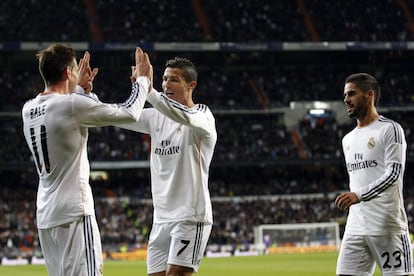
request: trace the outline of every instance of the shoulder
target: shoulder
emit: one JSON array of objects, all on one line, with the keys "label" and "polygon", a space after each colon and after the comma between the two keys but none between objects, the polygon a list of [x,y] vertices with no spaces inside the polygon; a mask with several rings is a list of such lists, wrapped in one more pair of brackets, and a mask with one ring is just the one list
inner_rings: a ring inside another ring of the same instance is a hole
[{"label": "shoulder", "polygon": [[75,92],[67,95],[68,102],[70,102],[73,109],[78,110],[82,110],[94,108],[94,107],[104,105],[104,103],[100,102],[98,98],[88,94]]},{"label": "shoulder", "polygon": [[23,105],[21,111],[21,115],[23,118],[23,119],[30,113],[30,109],[35,105],[34,102],[35,102],[35,98],[34,98],[27,100]]},{"label": "shoulder", "polygon": [[36,98],[34,98],[27,100],[23,105],[22,109],[28,108],[26,107],[30,105],[32,104],[33,104],[33,103]]},{"label": "shoulder", "polygon": [[397,142],[401,142],[404,138],[404,131],[401,125],[397,122],[393,120],[383,116],[380,116],[378,123],[381,127],[380,131],[384,136],[388,136],[389,137]]},{"label": "shoulder", "polygon": [[396,131],[402,131],[402,127],[401,127],[400,123],[396,122],[396,121],[383,116],[380,116],[380,117],[377,122],[382,128],[386,129],[390,129]]},{"label": "shoulder", "polygon": [[400,126],[400,124],[394,120],[391,119],[381,115],[378,120],[379,123],[389,126]]},{"label": "shoulder", "polygon": [[200,114],[202,115],[198,117],[204,118],[205,121],[214,126],[215,124],[215,118],[212,112],[207,105],[203,104],[197,104],[191,109],[195,110],[195,112]]},{"label": "shoulder", "polygon": [[78,99],[82,101],[88,101],[99,102],[99,100],[95,94],[88,94],[79,92],[75,92],[69,95],[75,99]]},{"label": "shoulder", "polygon": [[207,105],[203,104],[196,104],[193,109],[197,110],[201,112],[210,112],[210,110]]},{"label": "shoulder", "polygon": [[213,114],[212,112],[208,106],[204,104],[197,104],[191,109],[197,112],[203,113],[209,116],[212,116],[213,118]]}]

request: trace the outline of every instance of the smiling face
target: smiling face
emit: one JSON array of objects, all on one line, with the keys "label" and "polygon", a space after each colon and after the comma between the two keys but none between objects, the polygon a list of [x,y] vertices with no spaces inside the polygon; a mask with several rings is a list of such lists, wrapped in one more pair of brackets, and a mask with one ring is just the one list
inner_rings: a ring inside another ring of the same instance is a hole
[{"label": "smiling face", "polygon": [[373,93],[372,89],[364,93],[355,83],[350,82],[345,84],[344,91],[344,101],[348,114],[350,118],[363,118],[367,113],[372,100]]},{"label": "smiling face", "polygon": [[196,83],[195,81],[186,82],[183,73],[181,69],[177,68],[167,67],[164,72],[163,78],[162,85],[163,90],[166,96],[180,103],[189,107],[192,107],[194,104],[192,100],[192,92],[195,87]]}]

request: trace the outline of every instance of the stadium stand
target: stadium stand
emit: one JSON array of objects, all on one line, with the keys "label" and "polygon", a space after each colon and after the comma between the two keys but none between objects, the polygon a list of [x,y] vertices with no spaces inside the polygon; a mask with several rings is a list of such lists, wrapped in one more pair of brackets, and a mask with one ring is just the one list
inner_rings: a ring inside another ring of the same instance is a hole
[{"label": "stadium stand", "polygon": [[[160,78],[165,60],[176,55],[186,56],[195,61],[199,72],[199,84],[195,96],[197,101],[208,104],[215,113],[219,138],[211,171],[210,185],[215,221],[210,243],[220,245],[252,244],[253,226],[264,223],[287,223],[337,221],[343,226],[346,214],[338,211],[333,204],[333,195],[348,187],[340,149],[340,138],[354,125],[349,121],[338,120],[333,116],[327,119],[299,115],[294,124],[286,125],[286,112],[294,102],[341,101],[343,80],[347,74],[357,71],[370,72],[378,78],[383,88],[381,109],[386,116],[400,121],[406,130],[408,144],[405,195],[411,229],[414,233],[414,190],[410,185],[414,179],[411,168],[414,164],[413,115],[414,93],[412,89],[414,56],[407,42],[413,39],[413,1],[336,1],[322,4],[316,0],[280,1],[184,1],[165,4],[159,1],[129,1],[128,5],[119,1],[91,0],[66,3],[59,1],[32,1],[28,4],[18,0],[0,2],[0,9],[9,11],[0,15],[0,112],[0,177],[2,181],[0,192],[0,257],[40,255],[35,224],[35,201],[37,176],[21,132],[20,110],[23,103],[44,88],[35,66],[34,49],[22,49],[20,42],[46,42],[50,41],[73,42],[86,41],[92,55],[91,64],[101,68],[95,83],[95,91],[103,101],[121,101],[129,89],[128,77],[131,60],[130,50],[138,43],[148,48],[155,71],[155,86],[159,89]],[[104,247],[109,252],[145,247],[152,219],[148,166],[137,168],[101,169],[106,173],[91,180]],[[114,127],[90,129],[88,152],[92,162],[147,161],[149,145],[147,137]],[[158,51],[153,48],[153,42],[196,43],[220,42],[220,48],[214,51],[181,47]],[[351,42],[339,50],[313,49],[309,42],[341,42]],[[298,50],[285,50],[279,42],[300,42]]]},{"label": "stadium stand", "polygon": [[68,2],[61,2],[57,0],[47,1],[39,1],[8,0],[0,2],[0,7],[3,12],[0,17],[0,32],[2,35],[1,42],[38,41],[91,41],[92,37],[90,33],[90,18],[85,11],[85,1],[79,0]]}]

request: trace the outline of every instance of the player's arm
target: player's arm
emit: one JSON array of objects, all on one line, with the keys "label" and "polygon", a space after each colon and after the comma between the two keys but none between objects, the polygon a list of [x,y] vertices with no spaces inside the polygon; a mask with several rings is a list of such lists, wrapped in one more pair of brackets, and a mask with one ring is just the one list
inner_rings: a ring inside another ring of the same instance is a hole
[{"label": "player's arm", "polygon": [[120,104],[106,104],[101,102],[95,98],[85,94],[74,94],[73,96],[74,101],[73,108],[75,117],[79,120],[81,126],[89,127],[94,126],[98,126],[113,125],[138,121],[145,103],[148,92],[151,88],[153,74],[152,67],[147,54],[137,47],[135,54],[136,63],[132,72],[131,76],[134,80],[129,98],[124,102]]},{"label": "player's arm", "polygon": [[146,100],[147,93],[146,92],[149,86],[149,79],[144,77],[139,77],[136,82],[132,84],[131,92],[129,97],[125,102],[116,104],[102,103],[97,98],[92,95],[84,94],[78,94],[80,93],[73,94],[73,110],[74,116],[79,121],[79,125],[85,127],[104,126],[122,124],[136,122],[139,118]]},{"label": "player's arm", "polygon": [[201,137],[207,137],[211,136],[216,135],[215,120],[208,107],[204,105],[199,105],[195,108],[190,108],[175,101],[169,98],[163,94],[153,89],[148,95],[147,101],[151,103],[155,109],[162,113],[166,116],[175,121],[191,128]]},{"label": "player's arm", "polygon": [[384,154],[385,164],[386,168],[384,174],[378,179],[374,181],[365,187],[359,190],[355,191],[356,194],[361,201],[368,201],[378,196],[389,188],[390,186],[395,185],[396,181],[403,176],[403,166],[405,161],[405,157],[406,145],[404,139],[404,134],[403,130],[399,124],[394,123],[384,132],[385,150]]},{"label": "player's arm", "polygon": [[138,121],[136,122],[119,124],[114,125],[121,128],[129,130],[142,133],[151,134],[150,121],[154,119],[154,109],[152,108],[144,108]]}]

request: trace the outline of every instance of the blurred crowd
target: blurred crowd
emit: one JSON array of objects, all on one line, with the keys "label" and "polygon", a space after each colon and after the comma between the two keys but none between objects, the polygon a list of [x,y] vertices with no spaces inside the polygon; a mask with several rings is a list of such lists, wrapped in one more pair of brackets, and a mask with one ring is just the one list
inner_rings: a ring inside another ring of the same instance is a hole
[{"label": "blurred crowd", "polygon": [[[292,102],[329,101],[342,101],[343,82],[347,74],[364,71],[372,74],[379,80],[383,90],[380,109],[383,114],[401,123],[405,129],[408,146],[405,193],[411,231],[414,232],[414,174],[410,169],[414,163],[414,127],[413,52],[399,50],[355,51],[257,51],[181,51],[149,52],[154,68],[154,87],[159,90],[165,61],[179,54],[195,62],[200,76],[194,100],[207,104],[215,114],[218,134],[218,141],[211,169],[210,188],[213,199],[214,225],[210,244],[253,244],[253,226],[263,224],[335,221],[343,226],[347,215],[334,207],[333,200],[338,191],[347,190],[347,179],[340,144],[342,136],[355,125],[352,121],[338,121],[334,115],[328,118],[299,117],[295,125],[286,126],[284,117]],[[103,0],[62,2],[57,0],[39,1],[5,0],[0,3],[3,12],[0,16],[1,43],[13,44],[22,41],[34,41],[135,43],[156,42],[237,42],[242,43],[305,42],[316,41],[403,42],[413,40],[412,15],[414,11],[414,1],[405,0],[333,1],[300,0],[264,1],[209,0],[175,1],[139,0],[125,1]],[[21,130],[20,109],[25,102],[44,88],[38,72],[35,52],[7,50],[0,53],[0,152],[0,253],[10,256],[40,254],[35,225],[35,204],[37,176]],[[119,170],[109,169],[106,176],[91,179],[102,240],[106,252],[145,247],[152,220],[152,210],[148,167]],[[88,149],[90,161],[147,161],[150,146],[148,136],[113,127],[90,129]],[[122,102],[128,94],[130,65],[133,60],[130,51],[92,51],[91,65],[100,69],[93,88],[103,102]]]},{"label": "blurred crowd", "polygon": [[[319,194],[271,196],[213,197],[213,209],[214,223],[211,237],[209,241],[210,245],[224,246],[229,245],[236,247],[240,245],[254,245],[254,227],[263,224],[303,223],[322,222],[336,222],[340,224],[342,234],[346,214],[335,207],[333,194]],[[139,248],[145,248],[147,242],[152,220],[152,205],[150,199],[133,198],[126,195],[122,197],[96,197],[96,213],[101,233],[103,245],[106,252],[118,252],[124,250],[133,251]],[[2,202],[0,210],[0,256],[16,257],[25,254],[32,256],[40,253],[35,224],[35,217],[34,200],[35,190],[6,188],[1,191]],[[410,223],[410,230],[413,231],[414,217],[414,198],[411,196],[406,198],[406,206]],[[235,187],[241,183],[233,183]]]},{"label": "blurred crowd", "polygon": [[407,41],[413,38],[410,19],[414,10],[412,1],[404,0],[360,1],[356,0],[324,2],[313,0],[292,1],[288,0],[273,1],[201,0],[173,1],[149,0],[116,1],[112,0],[97,0],[87,1],[75,0],[65,4],[58,0],[40,1],[5,0],[0,3],[1,10],[7,11],[0,16],[0,29],[3,41],[11,42],[22,41],[58,41],[133,42],[200,42],[211,41],[234,42],[317,41]]},{"label": "blurred crowd", "polygon": [[[161,79],[166,60],[180,55],[195,61],[198,72],[198,84],[194,96],[197,102],[206,103],[213,110],[241,110],[283,108],[289,108],[292,101],[342,101],[343,82],[347,75],[356,72],[369,72],[377,78],[382,86],[381,106],[414,106],[414,92],[411,85],[414,81],[414,76],[411,72],[414,55],[413,51],[388,50],[370,51],[303,51],[299,52],[283,51],[218,51],[208,52],[175,51],[149,52],[154,68],[154,88],[161,90]],[[43,89],[43,83],[39,75],[34,51],[1,51],[0,56],[1,63],[0,72],[0,107],[2,111],[12,111],[19,110],[24,102]],[[100,69],[94,85],[94,90],[103,102],[123,101],[130,89],[129,74],[133,58],[129,50],[113,51],[91,51],[91,65]],[[78,51],[78,57],[82,56],[84,52]]]}]

